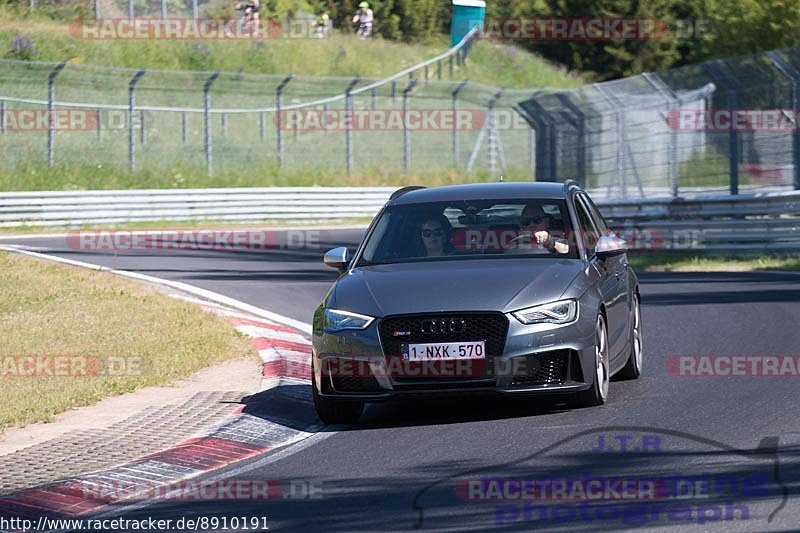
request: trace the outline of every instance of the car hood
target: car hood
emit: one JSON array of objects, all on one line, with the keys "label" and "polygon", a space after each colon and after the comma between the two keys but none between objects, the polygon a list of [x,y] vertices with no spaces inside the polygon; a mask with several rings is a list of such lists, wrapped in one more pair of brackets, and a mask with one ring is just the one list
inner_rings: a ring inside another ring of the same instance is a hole
[{"label": "car hood", "polygon": [[398,314],[463,310],[493,310],[508,312],[532,305],[557,300],[585,267],[585,262],[574,259],[550,259],[511,258],[492,260],[470,260],[404,263],[356,268],[343,275],[337,282],[328,306],[378,317]]}]

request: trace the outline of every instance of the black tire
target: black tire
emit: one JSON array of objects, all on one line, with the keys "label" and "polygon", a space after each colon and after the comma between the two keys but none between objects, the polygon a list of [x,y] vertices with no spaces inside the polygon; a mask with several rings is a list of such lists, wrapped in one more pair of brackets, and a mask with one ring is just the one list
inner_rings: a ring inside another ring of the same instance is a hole
[{"label": "black tire", "polygon": [[316,411],[321,421],[327,424],[353,424],[357,422],[363,412],[364,406],[364,402],[360,401],[353,401],[337,400],[321,397],[312,377],[312,384],[313,398]]},{"label": "black tire", "polygon": [[639,294],[634,293],[634,299],[633,322],[631,326],[630,343],[630,354],[627,362],[625,366],[618,374],[619,378],[629,380],[636,379],[641,375],[643,363],[643,339],[640,302]]},{"label": "black tire", "polygon": [[585,391],[581,391],[575,395],[575,404],[580,407],[591,407],[603,405],[607,399],[610,377],[608,355],[608,338],[605,317],[599,313],[596,324],[596,332],[595,361],[596,369],[591,387]]}]

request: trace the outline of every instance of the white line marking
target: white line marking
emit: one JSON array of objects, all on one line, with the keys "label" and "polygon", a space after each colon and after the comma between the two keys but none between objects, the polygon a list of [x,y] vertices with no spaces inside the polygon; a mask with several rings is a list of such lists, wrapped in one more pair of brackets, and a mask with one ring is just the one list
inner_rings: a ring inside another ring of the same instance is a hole
[{"label": "white line marking", "polygon": [[26,255],[43,259],[94,270],[107,272],[126,277],[173,288],[185,292],[250,313],[259,317],[292,327],[310,335],[312,331],[312,325],[275,313],[271,312],[212,291],[187,284],[159,278],[130,271],[114,269],[98,265],[59,257],[54,255],[32,252],[20,247],[11,245],[0,245],[0,250]]}]

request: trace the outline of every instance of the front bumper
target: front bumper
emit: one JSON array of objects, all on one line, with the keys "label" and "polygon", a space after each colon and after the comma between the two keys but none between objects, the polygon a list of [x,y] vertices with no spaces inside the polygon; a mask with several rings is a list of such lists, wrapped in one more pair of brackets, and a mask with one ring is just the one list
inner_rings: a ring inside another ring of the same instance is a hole
[{"label": "front bumper", "polygon": [[594,320],[580,315],[577,321],[561,327],[547,324],[523,325],[510,315],[506,315],[508,326],[502,346],[502,352],[487,358],[484,370],[460,360],[447,366],[429,364],[426,369],[402,367],[403,371],[398,373],[397,353],[386,353],[380,332],[381,320],[377,320],[365,330],[330,333],[314,332],[314,377],[320,396],[324,397],[378,402],[392,399],[481,394],[564,394],[582,391],[591,387],[595,374]]}]

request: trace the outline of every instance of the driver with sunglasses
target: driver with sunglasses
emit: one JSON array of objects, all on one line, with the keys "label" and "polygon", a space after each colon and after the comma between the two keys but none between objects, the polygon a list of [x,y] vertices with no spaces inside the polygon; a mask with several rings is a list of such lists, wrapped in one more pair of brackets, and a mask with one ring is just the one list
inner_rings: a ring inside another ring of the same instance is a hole
[{"label": "driver with sunglasses", "polygon": [[569,245],[564,240],[555,238],[549,230],[550,222],[550,216],[546,214],[541,206],[536,204],[528,204],[523,210],[520,217],[520,234],[511,241],[519,248],[523,248],[535,244],[544,247],[552,253],[560,253],[564,254],[569,252]]},{"label": "driver with sunglasses", "polygon": [[450,254],[453,250],[451,241],[452,227],[446,216],[444,214],[428,218],[420,225],[420,235],[425,251],[425,255],[429,257],[444,256]]}]

